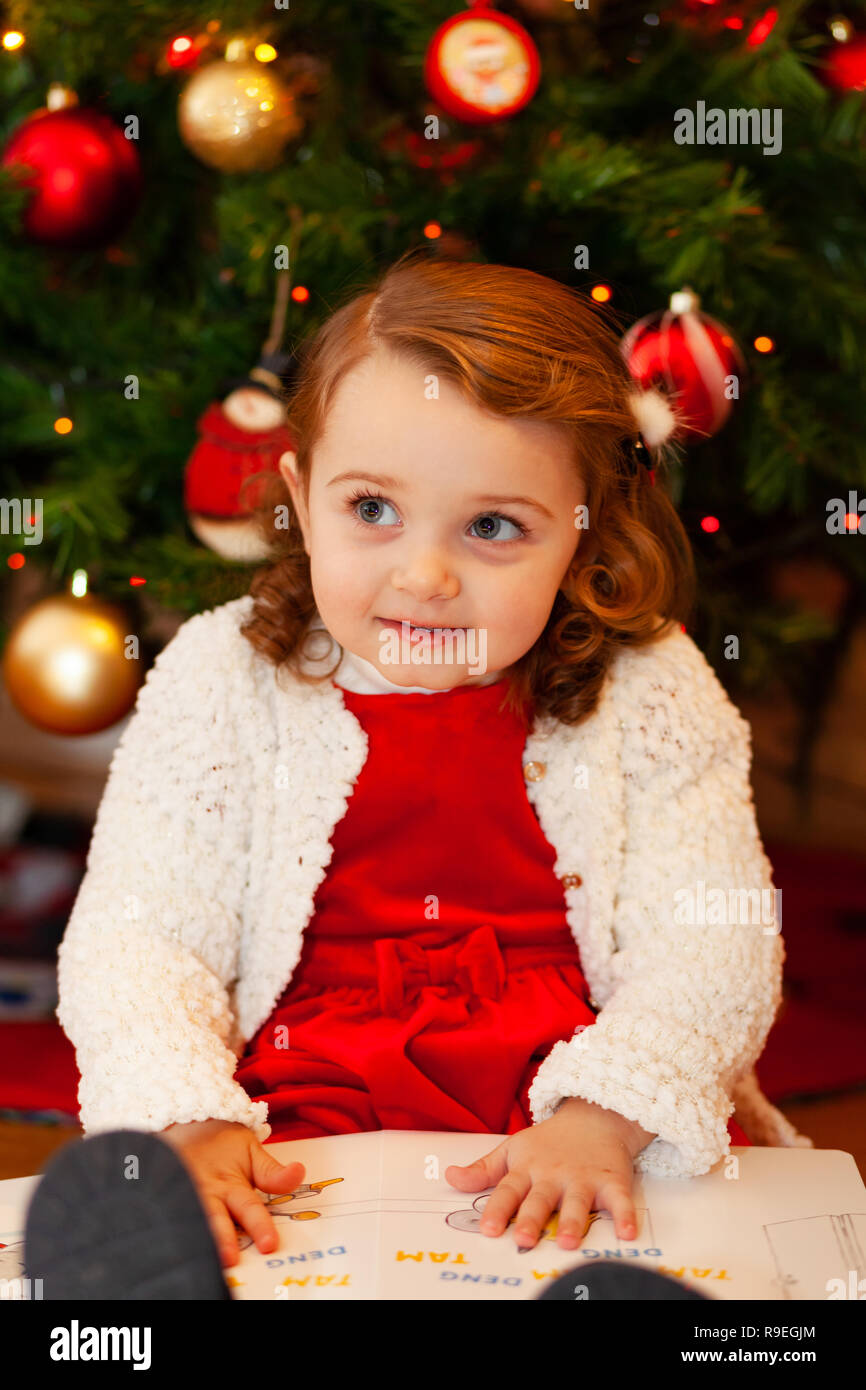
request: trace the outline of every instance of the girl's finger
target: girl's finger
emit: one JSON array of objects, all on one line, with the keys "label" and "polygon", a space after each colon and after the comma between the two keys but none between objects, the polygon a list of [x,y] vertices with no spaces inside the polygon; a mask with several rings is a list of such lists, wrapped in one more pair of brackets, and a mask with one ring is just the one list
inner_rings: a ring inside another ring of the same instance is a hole
[{"label": "girl's finger", "polygon": [[559,1218],[557,1224],[557,1242],[562,1248],[573,1249],[580,1245],[586,1234],[588,1218],[592,1207],[591,1195],[588,1188],[582,1189],[570,1186],[566,1191],[561,1201]]},{"label": "girl's finger", "polygon": [[525,1197],[531,1186],[531,1179],[527,1173],[515,1170],[508,1173],[500,1182],[485,1204],[479,1227],[481,1233],[494,1237],[500,1235],[508,1223],[515,1209]]},{"label": "girl's finger", "polygon": [[636,1213],[629,1189],[620,1181],[612,1180],[598,1188],[598,1198],[610,1213],[614,1223],[617,1237],[624,1240],[634,1239],[637,1233]]},{"label": "girl's finger", "polygon": [[261,1192],[269,1194],[285,1194],[291,1192],[302,1183],[305,1170],[304,1165],[297,1160],[282,1164],[260,1144],[251,1146],[251,1166],[253,1183]]},{"label": "girl's finger", "polygon": [[466,1191],[474,1191],[498,1183],[507,1173],[507,1141],[503,1141],[499,1146],[469,1166],[449,1165],[445,1170],[445,1177],[450,1186]]},{"label": "girl's finger", "polygon": [[552,1211],[556,1209],[562,1194],[559,1185],[548,1180],[534,1183],[518,1211],[514,1226],[514,1235],[516,1243],[523,1247],[534,1246],[542,1229],[546,1224]]},{"label": "girl's finger", "polygon": [[260,1198],[246,1180],[239,1180],[228,1185],[222,1198],[235,1220],[251,1235],[261,1253],[267,1253],[277,1248],[278,1238],[275,1224],[271,1215]]},{"label": "girl's finger", "polygon": [[234,1225],[223,1202],[215,1197],[200,1193],[200,1200],[207,1216],[211,1231],[223,1266],[230,1267],[237,1264],[239,1259],[239,1250],[237,1237]]}]

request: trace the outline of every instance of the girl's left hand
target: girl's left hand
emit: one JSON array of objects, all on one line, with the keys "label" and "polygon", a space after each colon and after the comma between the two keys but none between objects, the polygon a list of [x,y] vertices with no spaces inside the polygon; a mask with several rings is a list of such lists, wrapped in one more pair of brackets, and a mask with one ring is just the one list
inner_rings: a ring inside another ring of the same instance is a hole
[{"label": "girl's left hand", "polygon": [[479,1230],[491,1236],[501,1235],[516,1208],[515,1237],[519,1246],[534,1247],[552,1211],[561,1208],[556,1240],[562,1248],[575,1249],[583,1239],[590,1211],[604,1209],[611,1213],[619,1239],[630,1240],[636,1236],[636,1216],[633,1201],[633,1158],[654,1137],[621,1115],[579,1098],[569,1098],[546,1120],[509,1136],[489,1153],[469,1166],[450,1165],[445,1171],[446,1182],[466,1193],[498,1184],[485,1205]]}]

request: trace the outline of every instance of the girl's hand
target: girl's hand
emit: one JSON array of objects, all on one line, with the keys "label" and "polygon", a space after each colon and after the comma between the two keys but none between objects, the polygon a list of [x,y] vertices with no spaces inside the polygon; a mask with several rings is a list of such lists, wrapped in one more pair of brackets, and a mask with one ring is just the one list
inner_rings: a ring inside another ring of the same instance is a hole
[{"label": "girl's hand", "polygon": [[611,1213],[619,1239],[630,1240],[636,1236],[636,1216],[632,1198],[634,1157],[654,1136],[623,1116],[580,1098],[568,1098],[550,1118],[510,1136],[485,1156],[469,1166],[450,1165],[445,1172],[446,1182],[466,1193],[498,1184],[485,1205],[479,1229],[485,1234],[499,1236],[516,1209],[515,1237],[519,1246],[534,1246],[552,1211],[561,1208],[556,1239],[562,1248],[575,1249],[583,1239],[590,1210],[604,1208]]},{"label": "girl's hand", "polygon": [[273,1218],[259,1193],[290,1193],[303,1182],[304,1165],[299,1162],[281,1164],[254,1136],[251,1129],[239,1123],[212,1119],[168,1126],[160,1136],[176,1149],[192,1177],[209,1222],[224,1267],[236,1265],[239,1259],[238,1239],[232,1218],[248,1232],[261,1252],[268,1253],[278,1247],[278,1236]]}]

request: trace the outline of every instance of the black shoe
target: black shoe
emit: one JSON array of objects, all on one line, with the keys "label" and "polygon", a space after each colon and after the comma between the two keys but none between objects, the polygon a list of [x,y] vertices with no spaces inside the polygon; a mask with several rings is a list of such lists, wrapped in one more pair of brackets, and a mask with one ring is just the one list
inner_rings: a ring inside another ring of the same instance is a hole
[{"label": "black shoe", "polygon": [[538,1301],[566,1300],[574,1302],[577,1286],[585,1286],[587,1301],[606,1300],[690,1300],[709,1301],[708,1296],[685,1287],[670,1277],[644,1267],[619,1264],[609,1260],[581,1265],[560,1276],[538,1296]]},{"label": "black shoe", "polygon": [[47,1300],[231,1300],[216,1245],[192,1178],[174,1149],[155,1133],[126,1129],[99,1134],[69,1143],[49,1161],[27,1209],[24,1248],[25,1273],[31,1280],[42,1279],[42,1297]]}]

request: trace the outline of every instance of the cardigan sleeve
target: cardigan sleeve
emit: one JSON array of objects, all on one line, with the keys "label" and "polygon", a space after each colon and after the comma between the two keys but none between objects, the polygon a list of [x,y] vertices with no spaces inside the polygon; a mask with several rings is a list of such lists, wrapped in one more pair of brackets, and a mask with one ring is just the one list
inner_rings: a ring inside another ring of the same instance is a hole
[{"label": "cardigan sleeve", "polygon": [[621,763],[626,829],[621,875],[613,909],[612,985],[594,1024],[556,1044],[538,1070],[529,1095],[534,1123],[549,1117],[564,1097],[578,1096],[623,1114],[656,1136],[634,1160],[639,1171],[658,1176],[694,1176],[708,1171],[729,1149],[727,1122],[735,1106],[730,1095],[761,1053],[780,1002],[784,950],[778,899],[758,831],[750,782],[751,732],[692,639],[679,637],[664,650],[622,708],[623,743]]},{"label": "cardigan sleeve", "polygon": [[243,713],[232,698],[237,648],[227,639],[227,616],[213,609],[187,620],[158,656],[138,694],[135,708],[114,752],[89,847],[86,868],[58,953],[58,1019],[74,1046],[81,1078],[78,1094],[81,1124],[87,1134],[121,1127],[157,1131],[177,1122],[218,1117],[246,1124],[263,1140],[269,1133],[266,1102],[253,1102],[233,1077],[237,1062],[231,988],[237,977],[243,895],[246,877],[249,775],[241,760],[238,729]]}]

